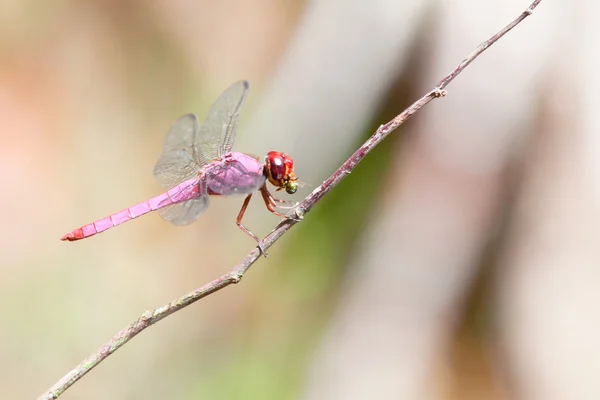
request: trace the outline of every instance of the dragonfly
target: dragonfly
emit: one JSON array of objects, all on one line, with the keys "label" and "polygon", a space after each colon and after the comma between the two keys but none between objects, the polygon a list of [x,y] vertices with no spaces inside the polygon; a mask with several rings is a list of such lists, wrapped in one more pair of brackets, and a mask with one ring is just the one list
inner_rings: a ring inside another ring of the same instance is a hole
[{"label": "dragonfly", "polygon": [[238,81],[223,92],[211,107],[205,121],[199,126],[196,114],[186,114],[173,123],[164,141],[163,150],[154,168],[154,176],[160,185],[170,189],[165,192],[148,200],[76,229],[60,237],[64,241],[76,241],[90,237],[153,211],[157,211],[161,217],[175,225],[187,225],[199,218],[209,208],[210,196],[247,195],[236,219],[237,226],[256,241],[260,250],[264,254],[259,237],[242,224],[243,217],[253,194],[259,191],[268,211],[280,217],[288,218],[276,210],[290,208],[287,201],[274,198],[266,186],[267,181],[279,191],[284,189],[288,194],[295,194],[300,183],[294,173],[294,160],[283,152],[273,151],[268,152],[262,164],[258,157],[231,151],[236,137],[239,117],[249,89],[248,81]]}]

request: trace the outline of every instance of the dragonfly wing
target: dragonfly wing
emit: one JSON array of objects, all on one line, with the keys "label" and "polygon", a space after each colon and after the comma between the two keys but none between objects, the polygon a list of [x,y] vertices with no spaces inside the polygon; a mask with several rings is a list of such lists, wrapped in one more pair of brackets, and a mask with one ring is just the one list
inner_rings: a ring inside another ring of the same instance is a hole
[{"label": "dragonfly wing", "polygon": [[248,81],[240,81],[230,86],[213,104],[204,123],[199,128],[197,117],[193,114],[188,114],[181,117],[173,123],[164,141],[163,152],[154,169],[154,175],[159,184],[165,187],[171,187],[180,182],[196,177],[201,170],[203,166],[220,157],[231,150],[236,135],[238,119],[249,88]]},{"label": "dragonfly wing", "polygon": [[195,114],[188,114],[181,117],[173,123],[165,139],[162,153],[154,168],[154,176],[161,186],[166,187],[171,187],[180,182],[196,177],[201,168],[206,162],[198,148],[199,132],[198,122]]},{"label": "dragonfly wing", "polygon": [[201,140],[200,130],[198,120],[196,115],[190,113],[178,118],[172,125],[165,139],[163,147],[163,152],[168,152],[174,150],[182,150],[188,152],[193,159],[201,165],[203,165],[212,160],[207,160],[202,157],[203,156],[198,147]]},{"label": "dragonfly wing", "polygon": [[221,195],[248,194],[255,192],[265,183],[266,177],[261,174],[249,172],[243,164],[237,161],[231,161],[226,167],[216,166],[207,171],[207,185],[212,191]]},{"label": "dragonfly wing", "polygon": [[222,93],[212,106],[205,121],[199,129],[198,141],[196,146],[206,162],[209,162],[219,158],[224,154],[230,151],[234,143],[237,130],[237,125],[239,118],[249,87],[248,81],[239,81],[232,85]]},{"label": "dragonfly wing", "polygon": [[162,218],[178,226],[187,225],[199,218],[208,207],[209,205],[209,196],[206,194],[197,198],[180,203],[173,204],[159,209],[158,212]]},{"label": "dragonfly wing", "polygon": [[154,168],[154,177],[161,186],[170,188],[183,181],[197,177],[199,172],[201,172],[201,167],[192,157],[190,153],[184,150],[170,150],[170,151],[162,153]]}]

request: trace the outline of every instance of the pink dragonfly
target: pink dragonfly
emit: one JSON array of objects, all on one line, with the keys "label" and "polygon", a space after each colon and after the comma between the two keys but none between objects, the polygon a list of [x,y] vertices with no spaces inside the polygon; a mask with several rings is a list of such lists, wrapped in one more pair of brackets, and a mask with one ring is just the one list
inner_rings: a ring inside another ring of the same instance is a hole
[{"label": "pink dragonfly", "polygon": [[268,210],[279,217],[286,217],[277,212],[275,208],[290,208],[281,205],[287,201],[275,199],[265,185],[267,180],[279,190],[285,189],[288,194],[296,193],[298,181],[294,174],[294,161],[284,153],[272,151],[267,154],[264,165],[259,162],[259,158],[237,152],[230,152],[236,136],[238,119],[249,88],[248,82],[240,81],[229,87],[213,104],[204,123],[199,127],[197,117],[193,114],[184,115],[173,124],[165,140],[162,153],[154,168],[154,175],[159,184],[170,189],[166,192],[141,203],[79,228],[61,237],[62,241],[73,241],[83,239],[94,235],[150,212],[157,210],[160,216],[176,225],[186,225],[199,218],[209,205],[209,195],[224,195],[247,194],[236,220],[238,227],[258,242],[261,252],[260,239],[242,224],[242,218],[254,192],[259,190]]}]

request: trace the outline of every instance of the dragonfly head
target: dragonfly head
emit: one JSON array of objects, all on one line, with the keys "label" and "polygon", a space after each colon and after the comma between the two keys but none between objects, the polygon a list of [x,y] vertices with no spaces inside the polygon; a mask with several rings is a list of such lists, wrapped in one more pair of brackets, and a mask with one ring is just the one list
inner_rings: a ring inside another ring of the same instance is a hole
[{"label": "dragonfly head", "polygon": [[275,186],[279,190],[285,189],[288,194],[293,194],[296,192],[298,185],[296,181],[299,179],[294,176],[294,162],[292,158],[281,152],[272,151],[267,154],[265,161],[265,174],[270,183]]}]

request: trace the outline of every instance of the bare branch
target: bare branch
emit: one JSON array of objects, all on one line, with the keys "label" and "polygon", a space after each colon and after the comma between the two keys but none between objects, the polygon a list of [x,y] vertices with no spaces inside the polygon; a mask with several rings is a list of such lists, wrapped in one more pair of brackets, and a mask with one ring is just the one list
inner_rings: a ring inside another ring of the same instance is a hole
[{"label": "bare branch", "polygon": [[[290,215],[290,219],[283,220],[262,241],[262,247],[266,250],[285,233],[303,218],[323,196],[331,190],[377,145],[409,118],[432,100],[446,95],[445,87],[482,53],[531,14],[542,0],[536,0],[522,13],[514,20],[486,41],[482,43],[449,74],[440,81],[436,87],[415,102],[395,118],[378,128],[376,132],[339,168],[307,197],[292,211],[296,215]],[[201,287],[161,307],[145,312],[135,321],[119,332],[39,397],[38,400],[55,400],[77,381],[92,369],[139,333],[162,319],[207,296],[232,284],[238,283],[249,268],[257,261],[261,254],[258,248],[252,251],[237,265],[229,272]]]}]

